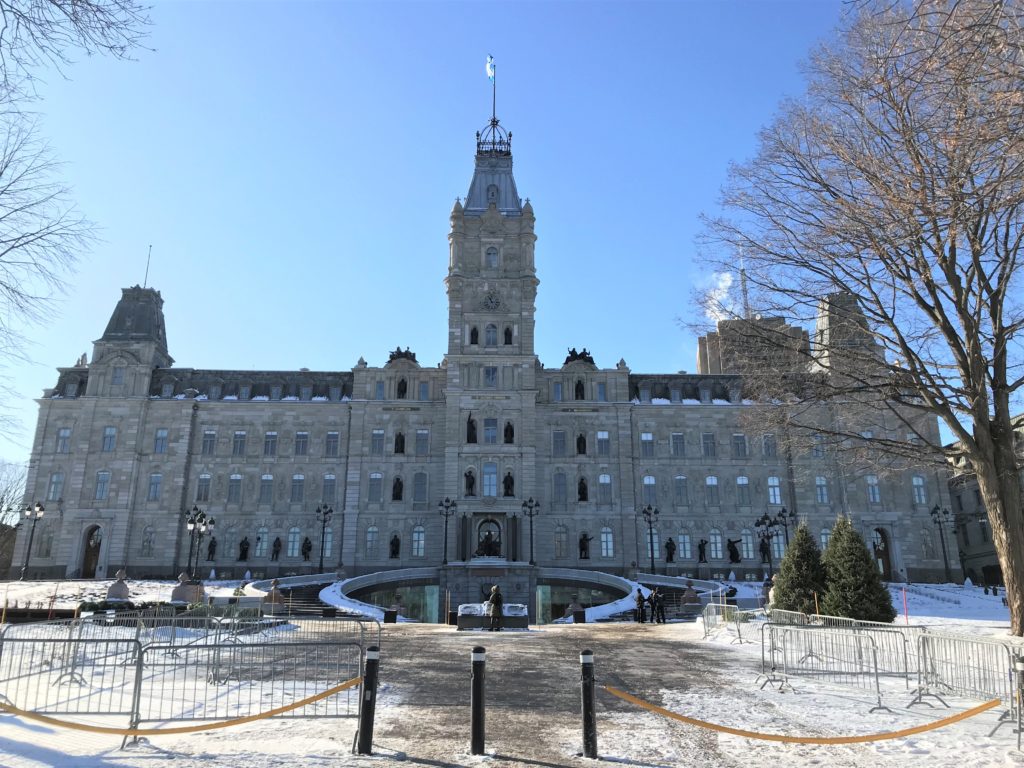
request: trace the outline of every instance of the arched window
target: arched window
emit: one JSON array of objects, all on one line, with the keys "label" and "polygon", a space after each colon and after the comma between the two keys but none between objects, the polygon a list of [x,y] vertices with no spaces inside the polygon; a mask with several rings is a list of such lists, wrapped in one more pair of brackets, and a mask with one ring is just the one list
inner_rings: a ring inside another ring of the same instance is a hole
[{"label": "arched window", "polygon": [[612,493],[611,478],[609,474],[601,474],[598,479],[599,483],[598,488],[598,503],[601,504],[610,505],[612,500]]},{"label": "arched window", "polygon": [[705,483],[705,488],[706,504],[710,506],[715,506],[719,504],[718,480],[716,476],[707,476]]},{"label": "arched window", "polygon": [[254,557],[265,557],[267,553],[269,536],[269,532],[267,526],[262,526],[257,529],[254,551]]},{"label": "arched window", "polygon": [[146,526],[143,531],[140,549],[140,555],[143,557],[153,557],[154,531],[153,526]]},{"label": "arched window", "polygon": [[823,551],[827,548],[831,537],[831,529],[824,528],[820,532],[820,546]]},{"label": "arched window", "polygon": [[741,555],[744,560],[752,560],[754,556],[753,534],[748,528],[741,531]]},{"label": "arched window", "polygon": [[678,558],[687,560],[692,558],[692,553],[691,536],[688,530],[685,529],[680,532],[678,538],[678,551],[677,556]]},{"label": "arched window", "polygon": [[717,529],[712,529],[709,533],[709,549],[708,556],[712,559],[720,560],[723,556],[722,551],[723,542],[721,532]]},{"label": "arched window", "polygon": [[648,475],[643,477],[642,483],[643,489],[643,503],[646,505],[654,505],[657,503],[656,482],[653,476]]},{"label": "arched window", "polygon": [[499,265],[499,252],[494,246],[487,248],[485,255],[485,268],[496,269]]},{"label": "arched window", "polygon": [[674,492],[676,505],[688,505],[688,489],[687,478],[684,476],[676,476],[674,479]]},{"label": "arched window", "polygon": [[476,326],[471,328],[469,341],[470,345],[479,345],[479,332]]},{"label": "arched window", "polygon": [[372,503],[378,503],[382,501],[382,481],[383,477],[382,473],[372,472],[369,476],[368,497],[368,501]]},{"label": "arched window", "polygon": [[504,344],[508,346],[513,344],[513,331],[511,326],[506,326],[504,329]]},{"label": "arched window", "polygon": [[304,499],[304,475],[300,474],[295,474],[292,479],[291,494],[291,503],[301,503]]},{"label": "arched window", "polygon": [[614,557],[614,538],[612,530],[610,527],[603,527],[600,532],[601,556],[604,558],[610,558]]},{"label": "arched window", "polygon": [[744,476],[739,476],[736,480],[737,505],[742,506],[750,506],[751,502],[750,495],[750,490],[749,479]]},{"label": "arched window", "polygon": [[365,546],[365,552],[368,557],[377,557],[379,545],[379,530],[377,526],[370,526],[366,529]]},{"label": "arched window", "polygon": [[496,324],[488,324],[485,328],[485,346],[497,346],[498,333]]},{"label": "arched window", "polygon": [[412,529],[411,548],[411,557],[424,557],[425,553],[425,528],[421,525],[417,525]]},{"label": "arched window", "polygon": [[300,538],[301,532],[298,527],[291,527],[288,532],[287,539],[287,548],[286,553],[288,557],[298,557],[300,548]]},{"label": "arched window", "polygon": [[568,528],[563,524],[559,524],[555,527],[554,538],[555,558],[562,559],[568,557]]}]

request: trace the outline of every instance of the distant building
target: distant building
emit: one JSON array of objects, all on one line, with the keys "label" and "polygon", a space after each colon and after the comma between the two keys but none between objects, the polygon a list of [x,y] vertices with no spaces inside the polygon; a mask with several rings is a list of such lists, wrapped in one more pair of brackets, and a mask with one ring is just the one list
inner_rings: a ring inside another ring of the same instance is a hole
[{"label": "distant building", "polygon": [[[477,593],[475,562],[502,560],[510,567],[506,600],[531,603],[539,572],[526,565],[589,569],[629,575],[655,567],[659,572],[761,580],[767,571],[754,522],[765,513],[807,523],[823,544],[838,514],[848,514],[871,543],[885,578],[940,579],[942,572],[928,509],[948,499],[945,481],[917,466],[888,477],[845,463],[825,448],[787,456],[773,434],[748,431],[743,376],[735,373],[737,348],[728,323],[703,341],[699,374],[636,373],[594,339],[545,368],[535,354],[535,301],[538,288],[534,207],[517,195],[509,136],[494,119],[478,138],[470,192],[451,209],[445,287],[448,299],[447,352],[439,364],[422,365],[411,350],[396,348],[377,366],[361,360],[347,371],[271,371],[202,370],[175,365],[169,353],[159,291],[126,287],[90,357],[59,371],[56,385],[42,397],[30,464],[27,501],[45,504],[30,557],[29,576],[109,578],[122,567],[133,577],[171,577],[198,559],[200,572],[239,577],[248,569],[254,577],[314,571],[320,566],[352,575],[402,567],[440,566],[438,583],[459,598]],[[217,521],[196,552],[183,520],[195,509]],[[771,319],[764,321],[806,349],[807,333]],[[776,566],[790,530],[778,529],[768,548]],[[12,573],[26,562],[26,536],[19,536]],[[445,499],[458,505],[450,519],[438,513]],[[660,512],[649,526],[640,513],[646,508]],[[923,426],[938,439],[934,419]]]}]

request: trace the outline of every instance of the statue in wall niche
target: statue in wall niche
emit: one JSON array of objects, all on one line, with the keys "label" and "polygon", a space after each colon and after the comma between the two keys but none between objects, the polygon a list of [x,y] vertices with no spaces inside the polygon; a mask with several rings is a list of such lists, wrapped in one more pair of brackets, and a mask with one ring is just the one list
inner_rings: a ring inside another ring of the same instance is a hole
[{"label": "statue in wall niche", "polygon": [[708,542],[706,539],[701,539],[698,544],[698,563],[707,563],[706,549]]},{"label": "statue in wall niche", "polygon": [[741,556],[737,545],[742,542],[739,540],[735,540],[727,539],[727,547],[729,555],[730,563],[741,563]]},{"label": "statue in wall niche", "polygon": [[243,537],[243,539],[239,543],[239,552],[238,561],[246,561],[248,558],[250,543],[247,537]]},{"label": "statue in wall niche", "polygon": [[476,422],[470,413],[467,419],[466,438],[466,442],[474,444],[477,443],[477,429]]},{"label": "statue in wall niche", "polygon": [[510,421],[506,423],[504,429],[504,444],[510,444],[514,443],[514,429],[513,425]]},{"label": "statue in wall niche", "polygon": [[396,432],[395,436],[394,447],[394,453],[399,454],[405,454],[405,438],[403,432]]},{"label": "statue in wall niche", "polygon": [[671,536],[669,537],[666,542],[664,546],[666,551],[666,562],[670,563],[674,562],[674,558],[677,547]]},{"label": "statue in wall niche", "polygon": [[574,394],[575,400],[585,400],[585,390],[584,385],[582,380],[577,380],[575,385],[575,389]]},{"label": "statue in wall niche", "polygon": [[393,484],[392,497],[392,501],[401,501],[403,497],[403,480],[399,477],[395,477]]},{"label": "statue in wall niche", "polygon": [[282,542],[280,537],[276,537],[272,543],[271,556],[271,561],[278,561],[282,547]]},{"label": "statue in wall niche", "polygon": [[301,553],[304,561],[309,561],[313,546],[311,541],[308,536],[304,538],[301,547]]},{"label": "statue in wall niche", "polygon": [[465,495],[468,497],[475,496],[475,475],[471,469],[466,471],[464,476],[465,480]]},{"label": "statue in wall niche", "polygon": [[578,501],[588,501],[588,489],[587,482],[585,478],[580,478],[578,485]]},{"label": "statue in wall niche", "polygon": [[578,455],[585,455],[587,452],[586,437],[582,433],[578,435],[576,443],[576,451]]},{"label": "statue in wall niche", "polygon": [[503,479],[503,497],[514,497],[514,479],[510,470]]},{"label": "statue in wall niche", "polygon": [[396,394],[398,399],[405,399],[407,394],[407,383],[405,379],[399,379],[397,386],[397,390]]},{"label": "statue in wall niche", "polygon": [[400,539],[398,534],[394,534],[390,540],[389,547],[389,557],[392,559],[397,559],[400,555]]},{"label": "statue in wall niche", "polygon": [[594,537],[592,536],[588,536],[587,532],[582,532],[579,538],[579,559],[589,559],[590,555],[590,543]]}]

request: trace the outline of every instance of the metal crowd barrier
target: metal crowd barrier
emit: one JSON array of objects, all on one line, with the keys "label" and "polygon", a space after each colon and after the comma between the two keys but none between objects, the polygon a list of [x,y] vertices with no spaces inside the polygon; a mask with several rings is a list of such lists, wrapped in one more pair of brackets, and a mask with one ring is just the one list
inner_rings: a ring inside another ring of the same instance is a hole
[{"label": "metal crowd barrier", "polygon": [[765,609],[741,610],[734,606],[710,603],[704,607],[702,614],[702,620],[704,624],[704,635],[705,639],[718,628],[729,627],[733,630],[733,643],[752,642],[743,638],[744,627],[751,627],[753,622],[763,621],[766,617]]},{"label": "metal crowd barrier", "polygon": [[869,710],[889,709],[883,705],[879,675],[877,646],[873,637],[863,632],[770,624],[762,624],[761,629],[761,675],[764,679],[762,686],[778,684],[781,688],[792,687],[789,677],[799,676],[810,677],[838,685],[853,686],[870,691],[876,699],[876,705]]}]

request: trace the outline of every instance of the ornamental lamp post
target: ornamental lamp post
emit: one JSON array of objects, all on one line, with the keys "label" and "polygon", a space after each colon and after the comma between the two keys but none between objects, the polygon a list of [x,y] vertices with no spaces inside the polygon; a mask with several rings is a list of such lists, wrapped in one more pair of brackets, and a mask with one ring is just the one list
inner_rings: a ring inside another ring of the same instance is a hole
[{"label": "ornamental lamp post", "polygon": [[457,502],[452,500],[446,496],[443,501],[439,501],[438,506],[440,515],[444,516],[443,558],[442,565],[448,565],[447,555],[448,547],[448,526],[450,517],[457,513]]},{"label": "ornamental lamp post", "polygon": [[948,558],[945,536],[945,523],[949,523],[951,511],[947,508],[940,509],[939,505],[937,504],[929,511],[933,521],[938,528],[944,567],[944,571],[946,583],[950,583],[952,581]]},{"label": "ornamental lamp post", "polygon": [[789,522],[796,523],[797,515],[795,511],[787,512],[786,508],[782,507],[775,516],[777,523],[782,525],[784,529],[785,541],[787,550],[790,542],[789,533]]},{"label": "ornamental lamp post", "polygon": [[649,552],[651,564],[651,571],[652,575],[656,573],[655,562],[653,532],[653,527],[658,518],[659,510],[648,503],[646,507],[641,509],[640,512],[648,527],[648,536],[647,545]]},{"label": "ornamental lamp post", "polygon": [[[185,522],[190,537],[189,560],[189,573],[194,581],[200,557],[202,539],[208,530],[212,533],[215,523],[213,517],[207,517],[206,512],[193,505],[192,513],[187,513]],[[192,558],[193,542],[195,542],[195,556],[194,563]]]},{"label": "ornamental lamp post", "polygon": [[317,521],[321,523],[321,539],[319,565],[319,572],[323,574],[325,552],[324,548],[325,542],[326,528],[330,523],[334,513],[333,508],[325,504],[322,507],[318,505],[315,513]]},{"label": "ornamental lamp post", "polygon": [[44,515],[45,510],[42,504],[37,501],[34,506],[30,505],[24,510],[24,516],[26,520],[31,520],[32,524],[30,530],[30,535],[26,552],[25,563],[21,570],[20,576],[20,580],[24,580],[29,566],[34,535],[37,523]]},{"label": "ornamental lamp post", "polygon": [[533,521],[535,516],[539,514],[540,510],[540,506],[539,502],[535,502],[531,496],[528,500],[523,502],[522,507],[522,511],[523,515],[528,517],[530,521],[530,559],[529,563],[531,566],[535,565],[534,550],[534,525]]},{"label": "ornamental lamp post", "polygon": [[769,568],[769,576],[773,576],[773,562],[772,541],[776,533],[776,528],[783,524],[779,516],[771,517],[766,511],[762,516],[755,520],[754,525],[758,529],[758,536],[762,543],[761,550],[763,553],[767,553],[767,561]]}]

